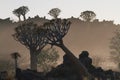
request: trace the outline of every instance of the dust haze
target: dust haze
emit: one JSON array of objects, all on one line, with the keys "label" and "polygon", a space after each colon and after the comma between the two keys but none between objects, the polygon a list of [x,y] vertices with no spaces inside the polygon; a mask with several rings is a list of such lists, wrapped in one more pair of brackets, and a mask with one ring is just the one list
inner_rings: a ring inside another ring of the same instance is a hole
[{"label": "dust haze", "polygon": [[[96,20],[92,22],[86,22],[79,20],[81,19],[75,18],[70,18],[68,19],[72,22],[69,32],[68,30],[68,34],[64,37],[64,43],[77,57],[81,52],[81,51],[85,50],[89,51],[91,57],[95,56],[99,56],[104,59],[105,59],[105,61],[102,65],[102,67],[106,69],[107,68],[111,68],[112,65],[112,68],[116,68],[113,64],[109,59],[111,49],[110,51],[109,47],[110,43],[110,39],[113,37],[114,33],[114,31],[120,26],[115,24],[114,25],[113,21],[101,21]],[[13,33],[14,35],[14,28],[20,23],[11,23],[9,24],[0,24],[0,59],[5,59],[12,60],[10,56],[11,53],[15,52],[19,52],[21,55],[22,56],[20,60],[20,66],[24,67],[28,67],[29,66],[28,61],[29,63],[29,52],[27,48],[15,40],[14,39],[12,36]],[[64,53],[61,49],[57,48],[61,57],[59,61],[59,63],[62,62],[62,55],[64,55]],[[42,24],[48,20],[44,19],[41,19],[39,20],[32,20],[35,21],[37,23]],[[107,63],[109,65],[103,65]]]}]

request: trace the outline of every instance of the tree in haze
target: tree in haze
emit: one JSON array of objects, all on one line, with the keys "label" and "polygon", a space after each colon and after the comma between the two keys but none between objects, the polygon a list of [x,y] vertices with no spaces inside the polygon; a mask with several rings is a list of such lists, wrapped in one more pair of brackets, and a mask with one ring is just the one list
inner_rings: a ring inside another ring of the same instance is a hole
[{"label": "tree in haze", "polygon": [[54,20],[55,18],[56,20],[59,15],[61,11],[59,8],[54,8],[50,10],[48,14],[54,18]]},{"label": "tree in haze", "polygon": [[85,21],[93,21],[95,19],[96,15],[93,11],[87,11],[89,10],[81,12],[80,17]]},{"label": "tree in haze", "polygon": [[18,7],[18,9],[14,9],[13,12],[14,16],[15,14],[19,19],[20,22],[21,20],[20,15],[21,17],[21,11],[19,9]]},{"label": "tree in haze", "polygon": [[19,19],[20,22],[21,20],[20,16],[22,15],[24,20],[26,20],[26,14],[28,13],[29,9],[27,6],[22,6],[18,8],[13,10],[13,14],[17,16]]},{"label": "tree in haze", "polygon": [[95,67],[99,67],[100,65],[100,63],[104,62],[102,58],[98,56],[93,56],[92,59],[93,63],[92,63]]},{"label": "tree in haze", "polygon": [[23,16],[24,20],[26,20],[26,14],[28,13],[29,9],[27,6],[22,6],[17,9],[19,9],[22,16]]},{"label": "tree in haze", "polygon": [[[43,25],[47,32],[46,31],[47,36],[46,36],[48,40],[48,44],[52,45],[50,46],[55,46],[53,45],[60,47],[65,53],[68,57],[68,58],[71,62],[71,64],[75,65],[73,66],[76,72],[76,74],[77,72],[79,76],[82,76],[82,75],[85,76],[89,76],[90,78],[90,75],[85,67],[73,54],[64,44],[63,41],[64,36],[67,34],[70,27],[71,23],[69,20],[65,19],[55,19],[51,20],[51,21],[46,23]],[[83,80],[82,77],[80,77],[80,80]]]},{"label": "tree in haze", "polygon": [[43,27],[39,26],[36,24],[29,22],[31,23],[26,23],[18,26],[18,27],[15,28],[15,34],[13,34],[13,36],[15,39],[16,40],[28,48],[30,52],[30,66],[32,70],[37,70],[37,55],[39,54],[46,44],[45,35],[45,31],[41,28]]},{"label": "tree in haze", "polygon": [[11,57],[15,60],[15,70],[18,66],[18,58],[21,57],[19,53],[17,52],[13,52],[15,53],[11,53]]},{"label": "tree in haze", "polygon": [[52,68],[56,66],[57,62],[57,61],[59,58],[58,50],[57,52],[55,49],[56,48],[46,48],[48,49],[43,49],[39,55],[38,56],[38,61],[39,67],[44,71],[42,72],[46,73],[52,69]]},{"label": "tree in haze", "polygon": [[12,61],[10,60],[0,60],[0,71],[9,71],[13,69],[14,69],[14,65]]},{"label": "tree in haze", "polygon": [[[114,62],[119,64],[120,62],[120,30],[118,28],[115,32],[115,34],[112,38],[110,44],[110,49],[112,49],[111,53],[111,57],[114,61]],[[119,65],[118,64],[118,66],[119,66]]]}]

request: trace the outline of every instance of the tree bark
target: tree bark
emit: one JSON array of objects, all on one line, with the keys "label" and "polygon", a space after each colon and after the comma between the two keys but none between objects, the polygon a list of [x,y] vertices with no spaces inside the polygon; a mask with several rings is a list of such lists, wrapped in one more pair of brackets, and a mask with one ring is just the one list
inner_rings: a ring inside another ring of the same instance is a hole
[{"label": "tree bark", "polygon": [[38,59],[37,61],[37,55],[33,53],[35,52],[31,50],[30,53],[30,66],[31,70],[33,70],[37,71],[37,63]]},{"label": "tree bark", "polygon": [[82,76],[87,76],[87,77],[91,75],[89,73],[83,64],[79,61],[80,60],[76,58],[73,54],[64,44],[61,44],[56,46],[60,47],[66,54],[67,56],[68,54],[68,57],[71,62],[72,63],[75,70],[78,75],[80,76],[84,75]]}]

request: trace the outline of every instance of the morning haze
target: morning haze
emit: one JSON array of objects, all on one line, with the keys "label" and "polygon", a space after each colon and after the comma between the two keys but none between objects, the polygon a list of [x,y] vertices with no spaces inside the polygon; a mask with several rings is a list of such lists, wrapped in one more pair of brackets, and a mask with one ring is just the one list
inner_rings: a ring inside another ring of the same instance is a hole
[{"label": "morning haze", "polygon": [[[79,54],[84,50],[88,50],[90,52],[90,56],[98,56],[105,60],[103,67],[107,68],[112,67],[114,68],[116,66],[110,65],[104,65],[105,63],[110,64],[111,64],[111,61],[109,61],[110,54],[110,50],[111,51],[109,47],[110,45],[110,40],[114,35],[115,30],[120,26],[112,23],[114,22],[112,21],[98,21],[97,19],[92,22],[85,22],[77,18],[69,18],[69,19],[71,22],[72,23],[69,31],[67,35],[65,36],[64,41],[64,42],[69,49],[78,57]],[[29,61],[29,52],[26,47],[22,45],[14,39],[12,35],[15,33],[14,28],[20,23],[14,23],[4,24],[1,22],[2,23],[0,29],[1,27],[0,31],[1,35],[0,33],[1,38],[0,41],[1,46],[0,51],[1,59],[5,59],[3,58],[8,57],[10,58],[10,54],[13,52],[17,51],[21,53],[23,55],[21,55],[23,60],[27,58],[28,58],[27,60]],[[34,21],[35,23],[42,24],[47,21],[46,19],[42,18],[34,18],[32,19],[28,19],[28,21]],[[60,51],[59,54],[62,55],[65,53],[61,51],[61,49],[59,49]],[[28,64],[30,63],[28,63],[27,62],[25,63],[20,63],[25,65],[26,63]],[[62,59],[63,58],[59,59],[62,60]],[[60,60],[59,62],[61,62]]]},{"label": "morning haze", "polygon": [[[84,0],[81,1],[77,0],[72,1],[64,0],[52,0],[48,2],[48,0],[40,1],[42,0],[12,0],[10,1],[4,0],[1,1],[0,9],[3,10],[0,16],[0,59],[1,63],[0,68],[0,79],[4,79],[9,77],[13,78],[20,80],[45,80],[52,79],[52,80],[60,78],[62,80],[85,80],[86,77],[89,80],[109,80],[107,79],[114,80],[119,80],[120,70],[120,65],[119,60],[120,54],[119,48],[120,42],[119,38],[120,34],[119,30],[120,28],[120,20],[119,16],[120,12],[117,8],[119,7],[119,0],[114,1],[112,0],[98,1],[94,0],[90,1]],[[8,73],[13,72],[14,74]],[[9,4],[5,3],[8,2]]]}]

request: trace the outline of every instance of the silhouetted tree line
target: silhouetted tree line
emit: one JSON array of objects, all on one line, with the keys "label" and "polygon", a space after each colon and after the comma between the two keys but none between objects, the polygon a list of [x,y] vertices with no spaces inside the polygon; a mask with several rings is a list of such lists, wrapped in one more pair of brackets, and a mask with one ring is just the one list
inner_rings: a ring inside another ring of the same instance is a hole
[{"label": "silhouetted tree line", "polygon": [[[27,6],[22,6],[18,8],[13,10],[13,14],[18,17],[19,21],[21,21],[21,14],[23,16],[24,22],[26,20],[26,16],[24,16],[28,13],[29,9]],[[92,11],[86,10],[88,11],[85,11],[81,12],[80,17],[85,21],[89,21],[89,22],[94,20],[96,16],[96,14]],[[50,10],[48,14],[51,16],[55,19],[57,19],[61,11],[59,8],[54,8]]]}]

